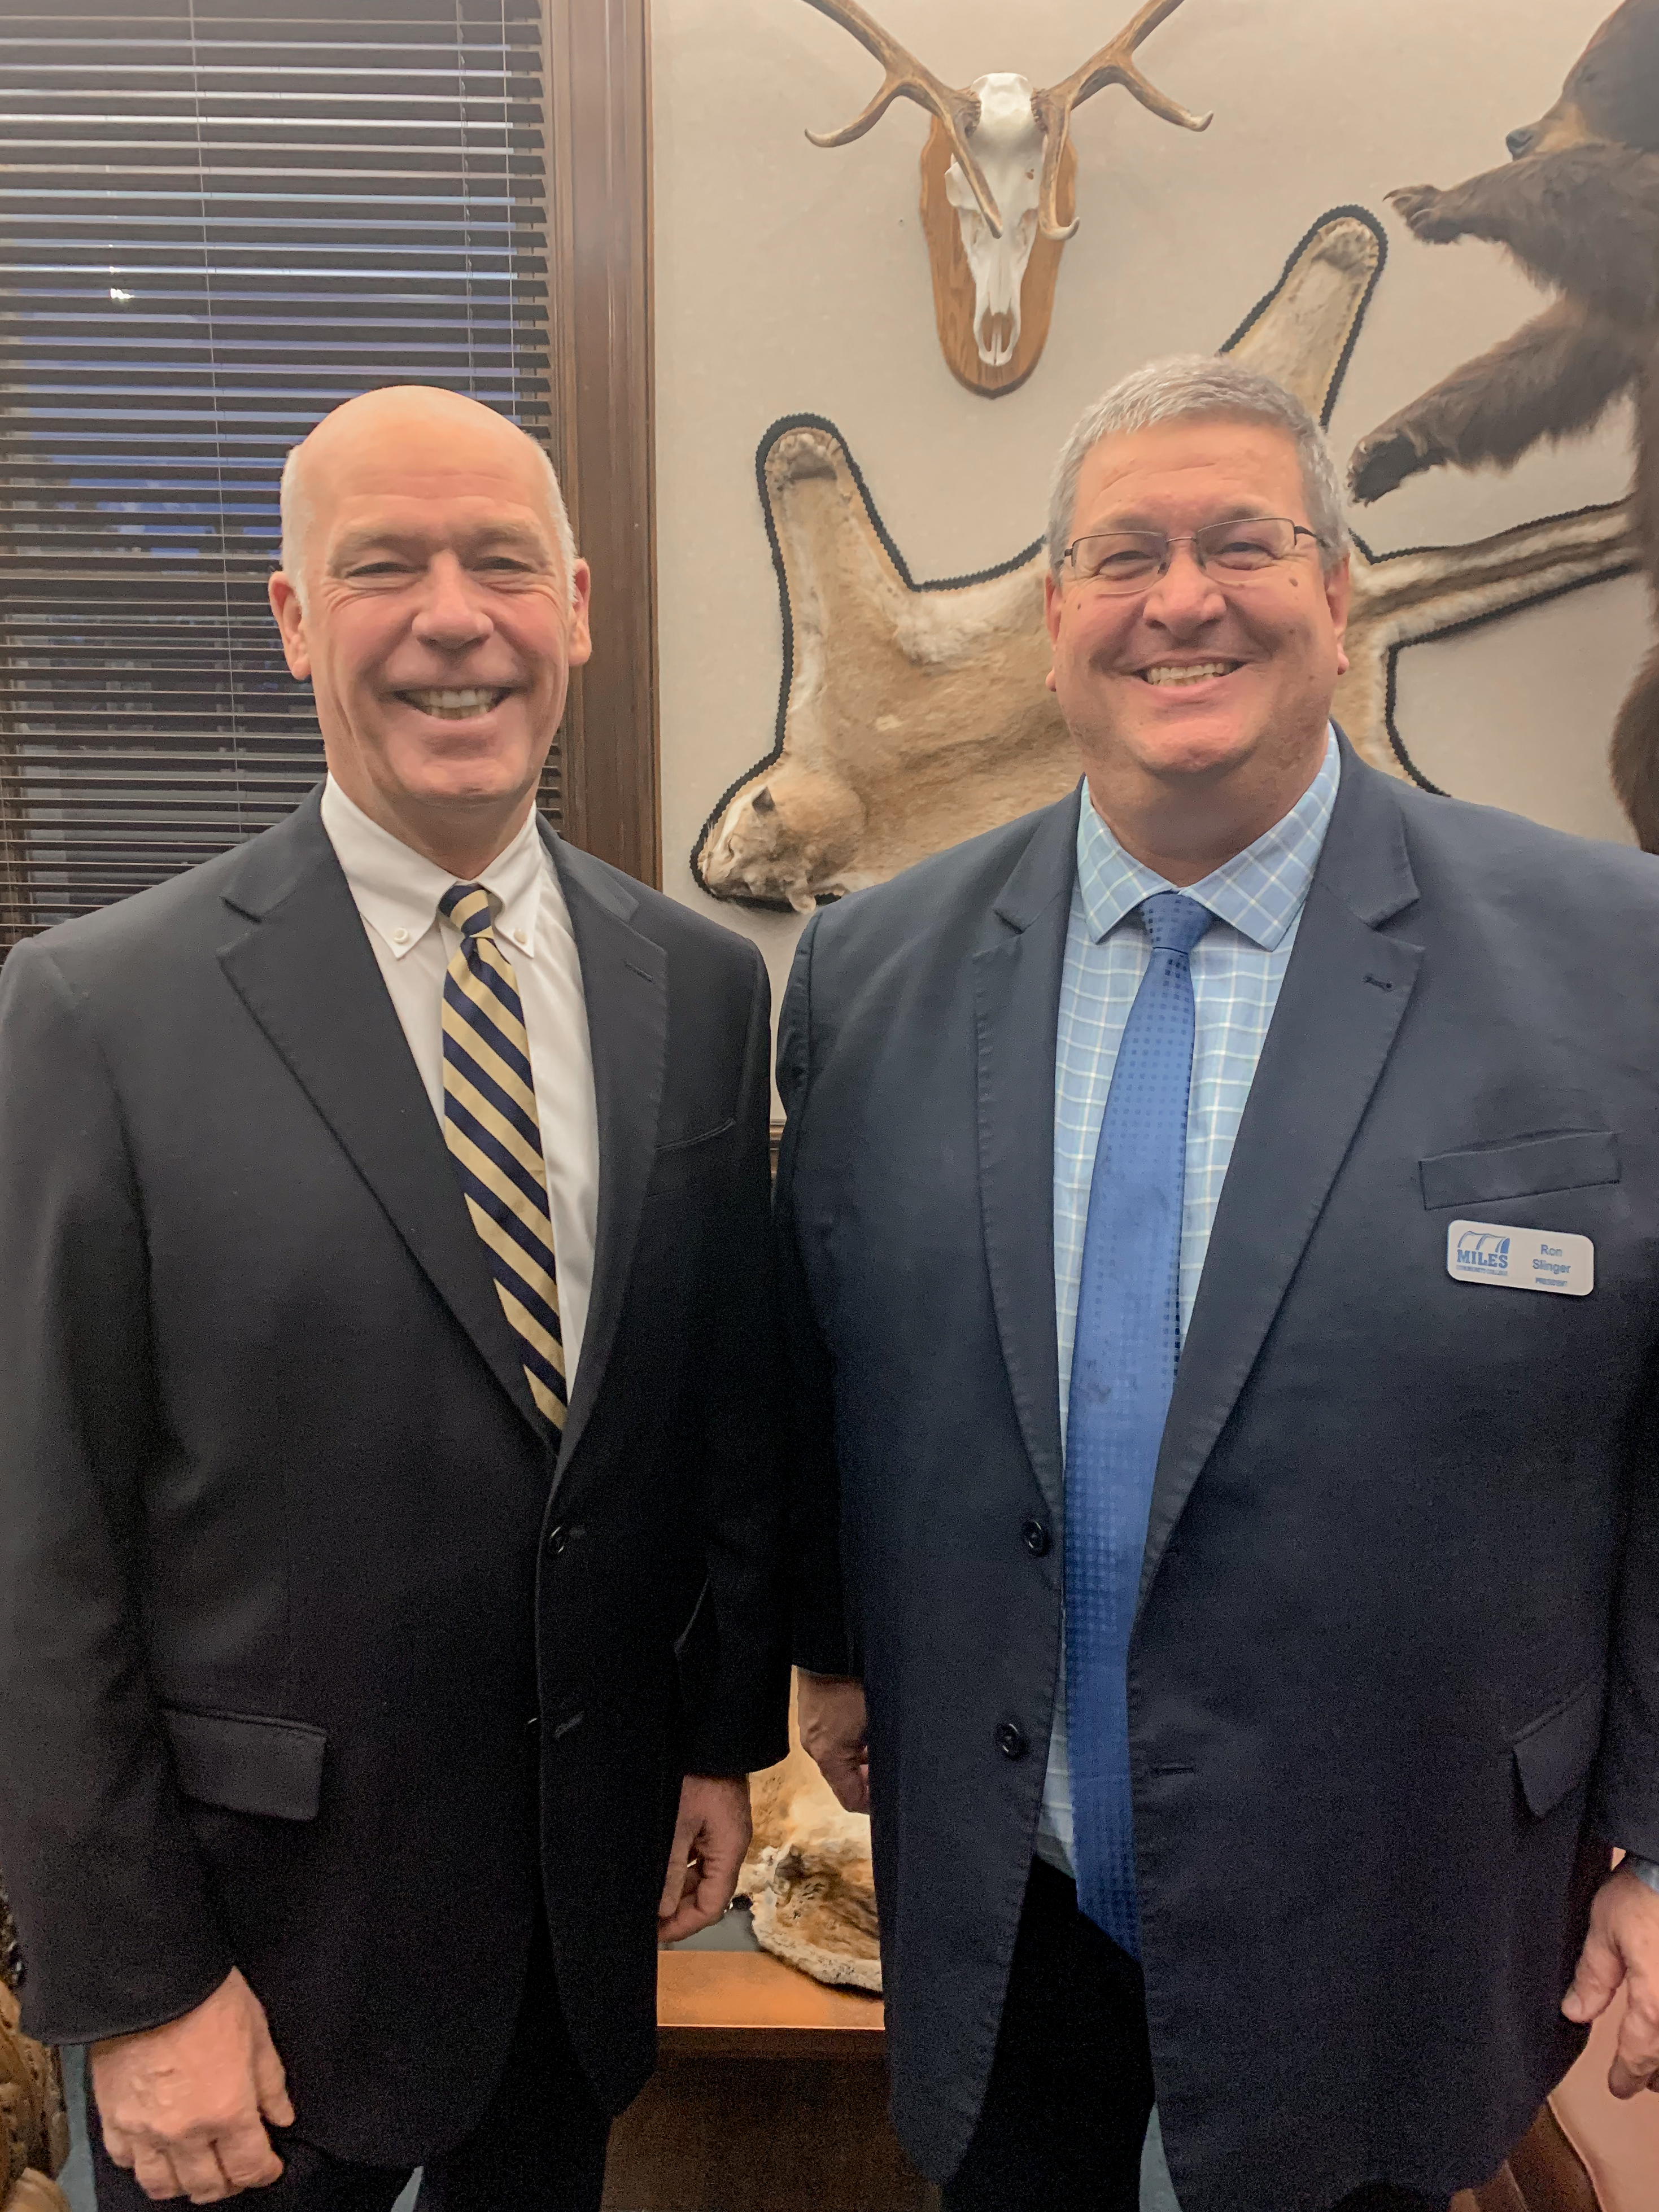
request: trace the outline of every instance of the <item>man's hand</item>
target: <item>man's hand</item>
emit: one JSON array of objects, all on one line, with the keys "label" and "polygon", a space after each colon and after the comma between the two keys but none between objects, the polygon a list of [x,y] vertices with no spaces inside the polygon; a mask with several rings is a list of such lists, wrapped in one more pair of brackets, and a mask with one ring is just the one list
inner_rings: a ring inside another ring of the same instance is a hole
[{"label": "man's hand", "polygon": [[676,1942],[720,1919],[731,1900],[752,1832],[749,1790],[746,1778],[687,1776],[684,1780],[675,1832],[659,1911],[659,1947]]},{"label": "man's hand", "polygon": [[1566,2017],[1578,2024],[1589,2024],[1607,2009],[1623,1982],[1628,1986],[1627,2005],[1607,2082],[1613,2096],[1629,2100],[1644,2088],[1659,2089],[1659,1896],[1632,1874],[1616,1869],[1598,1892],[1574,1981],[1561,2007]]},{"label": "man's hand", "polygon": [[235,1971],[195,2010],[161,2027],[93,2045],[90,2054],[92,2082],[106,2148],[114,2163],[132,2172],[145,2192],[155,2200],[186,2196],[195,2203],[217,2203],[245,2189],[273,2184],[284,2170],[262,2123],[294,2124],[283,2068],[270,2037],[264,2008],[240,1972]]},{"label": "man's hand", "polygon": [[814,1759],[838,1801],[848,1811],[867,1813],[870,1806],[866,1700],[862,1684],[854,1679],[799,1672],[797,1702],[798,1728],[803,1747]]}]

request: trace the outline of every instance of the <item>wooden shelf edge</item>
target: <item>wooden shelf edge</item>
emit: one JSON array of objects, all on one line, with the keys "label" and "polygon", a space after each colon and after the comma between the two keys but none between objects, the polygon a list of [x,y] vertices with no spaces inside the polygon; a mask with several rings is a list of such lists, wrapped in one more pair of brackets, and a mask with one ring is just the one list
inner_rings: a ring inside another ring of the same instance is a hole
[{"label": "wooden shelf edge", "polygon": [[658,1984],[659,2047],[665,2052],[728,2051],[760,2057],[879,2056],[884,2047],[884,2009],[880,1999],[860,1991],[825,1987],[767,1954],[747,1952],[696,1951],[659,1954]]}]

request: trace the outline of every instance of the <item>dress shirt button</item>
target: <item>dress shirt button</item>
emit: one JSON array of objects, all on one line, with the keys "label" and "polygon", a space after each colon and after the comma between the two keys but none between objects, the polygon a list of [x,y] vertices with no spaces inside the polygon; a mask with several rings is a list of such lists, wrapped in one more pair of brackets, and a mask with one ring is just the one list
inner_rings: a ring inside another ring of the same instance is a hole
[{"label": "dress shirt button", "polygon": [[1034,1558],[1042,1558],[1050,1549],[1051,1539],[1047,1527],[1038,1519],[1032,1517],[1024,1521],[1021,1533],[1024,1545]]},{"label": "dress shirt button", "polygon": [[1002,1755],[1012,1760],[1017,1760],[1024,1756],[1027,1747],[1026,1738],[1022,1729],[1015,1723],[1006,1721],[999,1724],[995,1731],[995,1742]]},{"label": "dress shirt button", "polygon": [[392,932],[392,942],[400,945],[409,942],[410,932],[406,927],[398,927]]},{"label": "dress shirt button", "polygon": [[545,1540],[547,1551],[556,1557],[562,1553],[568,1541],[568,1530],[563,1524],[555,1526],[548,1534]]},{"label": "dress shirt button", "polygon": [[522,930],[515,930],[511,933],[514,942],[521,947],[525,945],[527,940],[526,933]]}]

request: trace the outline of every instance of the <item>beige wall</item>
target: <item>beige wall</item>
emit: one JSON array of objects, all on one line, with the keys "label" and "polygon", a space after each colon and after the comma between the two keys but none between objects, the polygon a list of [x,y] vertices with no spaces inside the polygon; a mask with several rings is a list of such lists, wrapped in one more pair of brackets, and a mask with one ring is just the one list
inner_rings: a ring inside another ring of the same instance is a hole
[{"label": "beige wall", "polygon": [[[1078,114],[1079,230],[1065,252],[1048,352],[1023,390],[990,402],[957,386],[940,356],[916,205],[922,113],[901,104],[861,143],[819,151],[802,134],[849,120],[878,82],[877,64],[803,0],[654,0],[657,390],[663,829],[666,888],[757,939],[781,982],[800,921],[707,902],[691,882],[687,854],[715,799],[772,746],[781,652],[777,597],[752,471],[757,441],[780,415],[815,411],[838,425],[915,576],[963,574],[1002,561],[1039,533],[1050,458],[1080,408],[1119,373],[1161,351],[1218,347],[1271,283],[1310,222],[1333,205],[1356,202],[1388,218],[1391,252],[1332,425],[1340,456],[1382,416],[1535,311],[1536,295],[1493,247],[1426,248],[1405,237],[1383,195],[1401,183],[1449,183],[1504,159],[1504,131],[1544,109],[1609,0],[1190,0],[1142,49],[1146,72],[1184,105],[1217,115],[1201,138],[1163,125],[1114,89]],[[1644,587],[1630,578],[1402,656],[1400,726],[1423,770],[1452,791],[1594,836],[1626,837],[1603,766],[1610,722],[1649,633]],[[1516,522],[1620,495],[1629,477],[1624,412],[1592,441],[1530,456],[1511,474],[1420,478],[1358,519],[1375,550],[1475,538]],[[1012,68],[1045,82],[1065,76],[1133,14],[1133,0],[876,0],[872,11],[947,82]]]}]

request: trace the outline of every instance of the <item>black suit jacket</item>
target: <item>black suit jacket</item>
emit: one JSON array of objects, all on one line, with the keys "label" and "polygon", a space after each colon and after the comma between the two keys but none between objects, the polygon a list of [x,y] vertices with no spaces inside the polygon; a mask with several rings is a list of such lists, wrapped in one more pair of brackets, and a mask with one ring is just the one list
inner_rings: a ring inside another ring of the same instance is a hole
[{"label": "black suit jacket", "polygon": [[[1659,1856],[1659,1477],[1651,1426],[1659,1314],[1659,863],[1389,782],[1344,750],[1340,791],[1223,1190],[1159,1458],[1130,1668],[1132,1763],[1149,2016],[1165,2146],[1183,2212],[1319,2212],[1369,2181],[1444,2196],[1489,2176],[1582,2044],[1558,2012],[1609,1840]],[[874,1835],[898,2127],[924,2172],[943,2177],[960,2160],[983,2095],[1038,1813],[1060,1644],[1063,1516],[1052,1225],[1054,1041],[1079,811],[1076,795],[820,915],[804,936],[783,1013],[780,1077],[789,1113],[779,1186],[804,1468],[798,1658],[819,1670],[862,1672],[869,1698]],[[1555,1297],[1451,1280],[1446,1232],[1457,1218],[1587,1234],[1596,1247],[1593,1295]]]},{"label": "black suit jacket", "polygon": [[768,986],[751,946],[548,836],[580,956],[598,1097],[601,1176],[592,1300],[562,1449],[546,1443],[443,1140],[313,797],[278,828],[171,883],[18,948],[0,980],[0,1850],[27,1960],[27,2024],[48,2041],[80,2041],[160,2022],[195,2005],[237,1964],[266,2005],[305,2135],[343,2157],[412,2163],[465,2134],[493,2088],[512,2033],[540,1887],[570,2033],[601,2100],[620,2109],[653,2063],[656,1911],[683,1771],[740,1774],[782,1754],[786,1686],[776,1540],[768,1237]]}]

